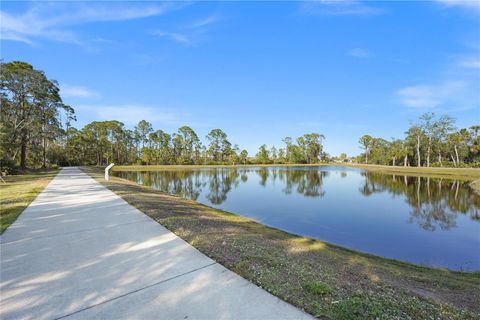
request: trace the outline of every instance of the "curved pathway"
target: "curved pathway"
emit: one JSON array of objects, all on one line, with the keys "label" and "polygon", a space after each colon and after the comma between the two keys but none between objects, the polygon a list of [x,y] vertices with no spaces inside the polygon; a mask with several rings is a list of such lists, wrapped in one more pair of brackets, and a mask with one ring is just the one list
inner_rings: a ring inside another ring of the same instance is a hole
[{"label": "curved pathway", "polygon": [[309,315],[268,293],[218,264],[130,205],[77,168],[64,168],[1,237],[0,252],[0,319],[120,319],[124,318],[145,319],[311,319]]}]

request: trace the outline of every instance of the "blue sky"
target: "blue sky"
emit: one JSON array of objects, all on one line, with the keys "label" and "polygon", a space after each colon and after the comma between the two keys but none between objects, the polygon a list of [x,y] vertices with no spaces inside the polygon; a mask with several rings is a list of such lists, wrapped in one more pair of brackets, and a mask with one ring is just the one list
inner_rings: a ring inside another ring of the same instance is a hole
[{"label": "blue sky", "polygon": [[294,137],[311,132],[324,133],[327,152],[334,155],[343,152],[352,155],[360,153],[357,140],[363,133],[385,138],[402,137],[411,120],[428,111],[455,116],[458,128],[480,123],[480,2],[444,0],[425,2],[322,1],[308,2],[136,2],[1,2],[1,56],[4,61],[23,60],[46,72],[47,76],[60,82],[64,101],[76,108],[78,128],[93,120],[118,119],[130,127],[143,118],[153,123],[154,128],[172,132],[182,125],[190,125],[202,138],[213,128],[222,128],[231,140],[254,154],[260,144],[283,146],[281,139],[286,136]]}]

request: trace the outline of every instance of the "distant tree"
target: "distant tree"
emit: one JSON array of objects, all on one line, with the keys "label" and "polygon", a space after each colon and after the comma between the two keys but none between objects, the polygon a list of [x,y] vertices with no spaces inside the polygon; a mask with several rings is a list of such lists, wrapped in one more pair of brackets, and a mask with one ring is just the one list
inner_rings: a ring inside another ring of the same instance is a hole
[{"label": "distant tree", "polygon": [[372,146],[373,138],[369,135],[363,135],[359,140],[360,145],[361,145],[364,150],[365,156],[365,163],[369,164],[368,163],[368,155]]},{"label": "distant tree", "polygon": [[395,166],[396,166],[396,160],[399,159],[404,156],[404,144],[402,140],[397,139],[393,139],[391,143],[390,142],[389,154],[392,160],[392,165]]},{"label": "distant tree", "polygon": [[417,125],[411,125],[408,131],[407,132],[407,139],[414,147],[416,153],[417,167],[421,167],[421,149],[422,143],[425,139],[425,135],[421,127]]},{"label": "distant tree", "polygon": [[199,139],[197,135],[194,130],[187,126],[183,126],[178,129],[179,134],[182,138],[183,143],[182,150],[183,159],[189,164],[193,164],[194,162],[198,160],[199,155],[199,151],[201,148],[201,144]]},{"label": "distant tree", "polygon": [[455,157],[452,155],[451,157],[453,162],[455,166],[459,166],[460,164],[460,149],[463,149],[469,136],[468,131],[464,129],[463,129],[458,132],[453,133],[448,136],[448,144],[453,149]]},{"label": "distant tree", "polygon": [[152,124],[145,120],[141,120],[138,124],[135,129],[138,133],[140,141],[143,149],[145,146],[148,142],[148,138],[150,133],[153,132]]},{"label": "distant tree", "polygon": [[248,159],[248,154],[247,150],[243,149],[240,153],[240,161],[244,164],[246,164]]},{"label": "distant tree", "polygon": [[231,145],[227,138],[227,135],[220,129],[213,129],[207,134],[206,139],[210,142],[209,147],[209,153],[211,154],[213,162],[222,162],[225,158],[230,152]]},{"label": "distant tree", "polygon": [[239,153],[239,148],[237,144],[236,143],[232,149],[231,149],[230,153],[230,157],[229,159],[231,164],[233,165],[237,164],[240,160]]},{"label": "distant tree", "polygon": [[271,150],[270,148],[270,154],[272,162],[275,164],[277,163],[278,159],[277,148],[276,150],[275,146],[272,146]]},{"label": "distant tree", "polygon": [[258,163],[266,164],[270,162],[269,156],[269,152],[266,145],[264,144],[261,146],[260,147],[256,157]]},{"label": "distant tree", "polygon": [[322,142],[325,138],[324,135],[316,133],[311,133],[309,134],[305,134],[302,141],[304,141],[306,150],[305,149],[306,159],[307,163],[315,163],[320,159],[323,148]]},{"label": "distant tree", "polygon": [[278,162],[281,163],[285,163],[286,161],[285,153],[285,149],[284,148],[280,148],[278,151]]}]

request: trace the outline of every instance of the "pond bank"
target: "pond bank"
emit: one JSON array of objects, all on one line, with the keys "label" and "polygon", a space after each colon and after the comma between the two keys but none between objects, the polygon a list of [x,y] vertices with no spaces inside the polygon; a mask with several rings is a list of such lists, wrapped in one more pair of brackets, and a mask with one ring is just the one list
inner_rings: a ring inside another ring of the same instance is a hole
[{"label": "pond bank", "polygon": [[473,181],[470,185],[477,193],[480,192],[480,183],[476,183],[472,180],[480,179],[480,169],[476,168],[452,168],[430,167],[415,167],[385,166],[379,165],[357,164],[345,164],[345,166],[368,170],[374,172],[394,174],[414,176],[422,175],[423,176],[428,176],[434,178],[445,178],[466,181]]},{"label": "pond bank", "polygon": [[477,302],[480,298],[480,273],[465,273],[427,268],[355,252],[317,240],[297,236],[259,224],[249,219],[144,187],[113,176],[108,184],[102,181],[102,171],[98,168],[82,168],[88,173],[133,205],[218,262],[268,291],[316,316],[329,319],[346,318],[413,318],[417,319],[442,318],[457,319],[474,318],[480,314],[480,308]]}]

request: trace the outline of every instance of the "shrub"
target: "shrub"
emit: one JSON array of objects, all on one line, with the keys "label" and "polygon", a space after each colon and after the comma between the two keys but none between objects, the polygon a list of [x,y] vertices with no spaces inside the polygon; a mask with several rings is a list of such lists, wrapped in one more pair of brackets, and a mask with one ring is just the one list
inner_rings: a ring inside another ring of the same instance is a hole
[{"label": "shrub", "polygon": [[0,174],[3,175],[10,175],[15,174],[18,172],[17,167],[15,163],[15,161],[6,159],[0,159]]}]

